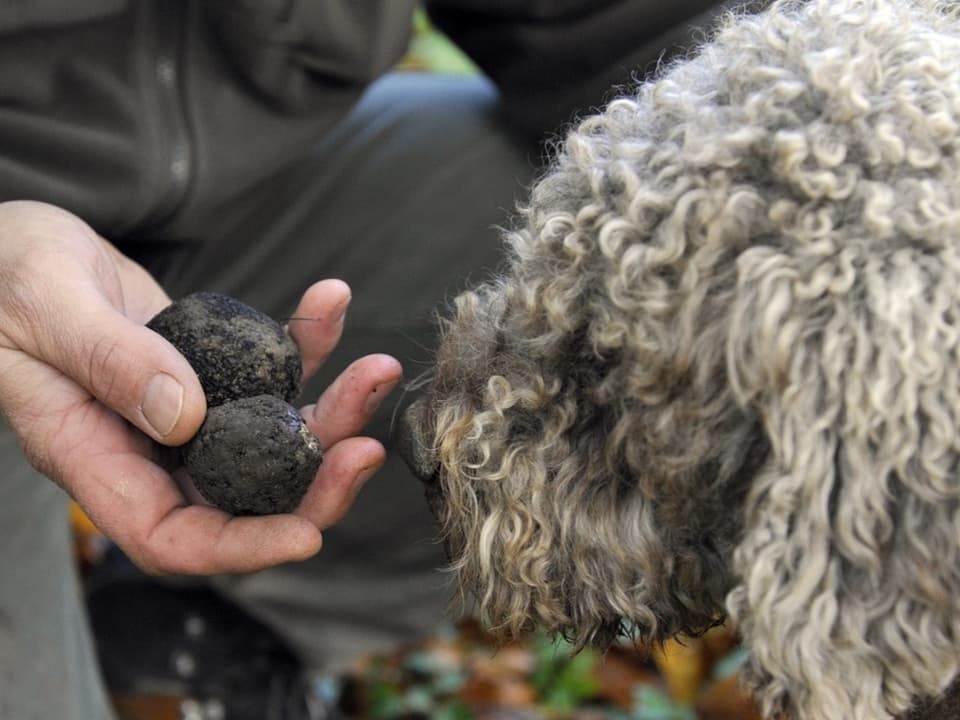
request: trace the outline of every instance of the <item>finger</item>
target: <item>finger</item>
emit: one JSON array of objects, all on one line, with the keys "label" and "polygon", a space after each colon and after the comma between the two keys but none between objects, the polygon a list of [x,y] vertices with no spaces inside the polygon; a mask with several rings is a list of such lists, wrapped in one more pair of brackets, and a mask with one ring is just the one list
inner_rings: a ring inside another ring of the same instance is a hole
[{"label": "finger", "polygon": [[[98,440],[111,438],[108,432],[101,433],[99,423],[115,424],[122,422],[72,380],[51,366],[21,351],[0,349],[0,404],[10,425],[17,434],[26,455],[33,466],[52,479],[59,482],[70,461],[65,458],[80,444],[89,440],[99,445]],[[123,450],[148,455],[161,446],[154,443],[143,433],[128,431]],[[89,422],[79,430],[71,427],[78,419]]]},{"label": "finger", "polygon": [[157,314],[171,303],[171,299],[146,269],[123,254],[104,239],[103,245],[117,271],[120,286],[121,304],[124,315],[139,324],[145,324]]},{"label": "finger", "polygon": [[304,518],[291,515],[280,515],[257,518],[235,518],[215,508],[188,505],[171,476],[146,458],[134,452],[118,451],[125,441],[109,439],[119,429],[106,427],[101,423],[100,436],[114,452],[86,451],[91,442],[75,445],[64,476],[65,485],[98,527],[119,545],[138,566],[151,573],[202,574],[249,572],[284,562],[302,560],[316,553],[321,547],[321,536],[316,526]]},{"label": "finger", "polygon": [[385,462],[385,450],[381,444],[372,438],[356,437],[344,440],[334,445],[326,452],[318,475],[309,488],[296,514],[306,519],[322,530],[336,523],[346,514],[361,488]]},{"label": "finger", "polygon": [[174,444],[188,440],[202,420],[206,405],[199,382],[184,358],[162,339],[123,315],[128,298],[140,313],[167,300],[161,288],[141,270],[134,274],[132,263],[117,264],[118,253],[80,220],[66,212],[40,204],[25,203],[13,211],[12,227],[26,233],[26,239],[13,232],[12,280],[4,286],[2,330],[9,349],[24,351],[65,373],[87,391],[159,441]]},{"label": "finger", "polygon": [[41,359],[62,371],[104,404],[120,414],[157,441],[170,445],[182,444],[195,434],[205,415],[206,405],[202,387],[186,359],[167,341],[151,330],[125,317],[104,300],[96,299],[69,308],[59,308],[52,303],[47,318],[37,326],[45,333],[37,338],[37,354]]},{"label": "finger", "polygon": [[314,284],[305,292],[288,323],[288,332],[300,349],[303,365],[304,381],[312,376],[321,366],[340,340],[346,314],[351,298],[350,288],[346,283],[335,279],[328,279]]},{"label": "finger", "polygon": [[325,391],[314,405],[305,406],[301,411],[310,430],[320,439],[322,447],[326,448],[343,439],[359,433],[392,390],[402,380],[402,368],[397,360],[388,355],[376,354],[363,357],[350,365]]},{"label": "finger", "polygon": [[214,508],[198,506],[186,506],[176,508],[159,522],[139,549],[140,566],[152,573],[195,575],[253,572],[287,562],[299,562],[315,555],[322,547],[322,536],[318,528],[307,519],[291,514],[254,517],[235,517]]}]

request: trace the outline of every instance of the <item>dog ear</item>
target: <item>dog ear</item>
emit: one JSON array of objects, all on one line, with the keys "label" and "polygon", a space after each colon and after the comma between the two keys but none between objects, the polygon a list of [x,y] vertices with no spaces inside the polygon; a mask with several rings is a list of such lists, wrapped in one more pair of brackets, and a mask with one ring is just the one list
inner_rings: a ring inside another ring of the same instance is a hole
[{"label": "dog ear", "polygon": [[754,687],[767,717],[780,712],[810,720],[850,717],[888,718],[905,712],[918,697],[938,695],[957,672],[960,655],[960,492],[957,430],[960,405],[960,315],[957,302],[957,272],[919,249],[899,250],[887,258],[857,257],[855,248],[838,253],[836,261],[804,266],[784,250],[756,246],[739,257],[737,295],[731,312],[727,367],[735,395],[761,417],[771,448],[768,464],[755,477],[746,506],[745,531],[733,560],[739,584],[728,598],[728,607],[751,649]]}]

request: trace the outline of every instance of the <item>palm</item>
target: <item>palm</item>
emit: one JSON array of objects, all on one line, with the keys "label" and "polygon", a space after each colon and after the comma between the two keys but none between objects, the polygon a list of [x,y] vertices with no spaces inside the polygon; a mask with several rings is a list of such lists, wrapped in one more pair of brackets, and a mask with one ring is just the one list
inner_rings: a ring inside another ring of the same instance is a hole
[{"label": "palm", "polygon": [[[173,430],[158,438],[166,444],[185,443],[203,420],[203,395],[195,375],[174,347],[142,325],[170,301],[145,270],[126,259],[76,218],[54,208],[34,203],[12,203],[0,206],[0,274],[13,280],[0,286],[0,409],[17,435],[32,463],[71,494],[100,528],[145,569],[158,572],[189,573],[243,572],[310,556],[321,547],[321,531],[345,514],[360,484],[383,463],[384,450],[376,440],[357,436],[377,405],[370,398],[382,398],[399,379],[401,369],[394,359],[381,355],[367,356],[350,365],[316,403],[301,410],[325,449],[325,461],[295,514],[236,518],[204,504],[192,504],[160,460],[140,403],[146,382],[158,372],[172,375],[184,389],[182,412]],[[339,341],[341,314],[350,298],[345,284],[327,280],[308,289],[294,315],[319,319],[314,323],[299,323],[292,331],[308,374],[315,371]]]}]

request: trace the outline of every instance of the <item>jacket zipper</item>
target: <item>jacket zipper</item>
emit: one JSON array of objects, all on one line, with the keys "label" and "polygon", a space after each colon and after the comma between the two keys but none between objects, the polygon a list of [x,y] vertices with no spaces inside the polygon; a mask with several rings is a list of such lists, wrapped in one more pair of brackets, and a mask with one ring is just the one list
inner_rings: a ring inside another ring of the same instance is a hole
[{"label": "jacket zipper", "polygon": [[184,10],[186,4],[180,0],[160,0],[150,4],[153,12],[152,22],[155,34],[151,87],[156,89],[156,123],[158,142],[157,183],[162,189],[148,219],[149,224],[158,224],[170,218],[185,199],[193,171],[193,151],[184,104],[184,90],[182,76],[187,14]]}]

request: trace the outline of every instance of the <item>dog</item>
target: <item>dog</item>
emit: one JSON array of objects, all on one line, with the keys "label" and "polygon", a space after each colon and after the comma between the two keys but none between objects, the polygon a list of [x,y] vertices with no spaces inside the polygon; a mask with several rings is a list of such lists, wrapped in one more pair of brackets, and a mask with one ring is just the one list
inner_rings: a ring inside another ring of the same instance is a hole
[{"label": "dog", "polygon": [[927,0],[781,0],[758,14],[731,13],[701,46],[572,126],[506,235],[507,255],[502,271],[454,300],[428,381],[401,421],[403,454],[426,488],[457,578],[493,628],[510,637],[538,626],[601,647],[624,633],[649,642],[702,631],[730,617],[751,654],[745,673],[764,717],[818,720],[956,716],[956,695],[936,706],[958,674],[960,643],[960,10]]}]

